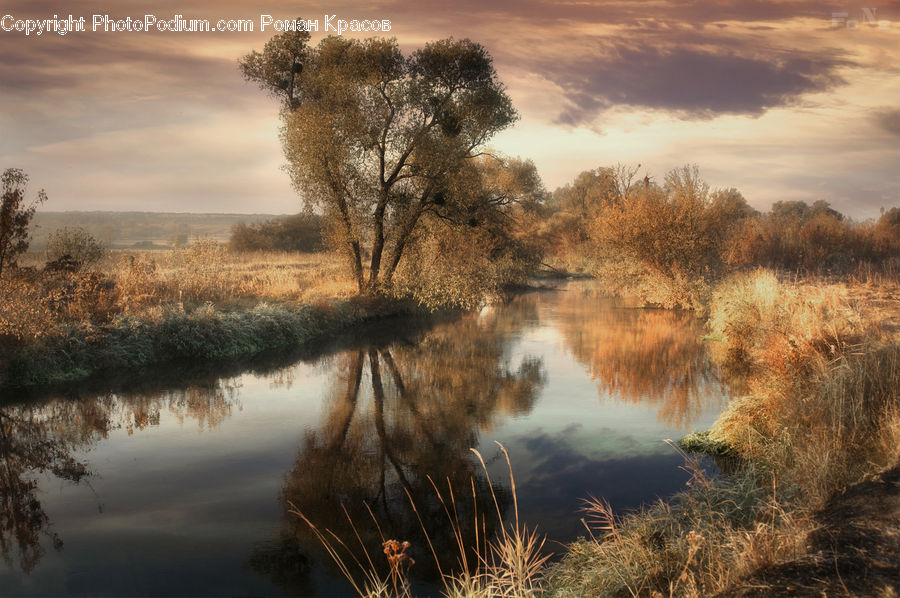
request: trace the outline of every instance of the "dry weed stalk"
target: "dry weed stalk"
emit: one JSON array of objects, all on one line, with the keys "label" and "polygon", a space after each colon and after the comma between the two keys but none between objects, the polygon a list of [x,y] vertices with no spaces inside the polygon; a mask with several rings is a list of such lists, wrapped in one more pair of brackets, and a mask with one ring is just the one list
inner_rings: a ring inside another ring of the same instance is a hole
[{"label": "dry weed stalk", "polygon": [[[484,459],[477,450],[471,449],[479,461],[487,478],[496,515],[501,523],[497,537],[488,540],[485,513],[479,513],[474,478],[471,483],[476,535],[474,547],[466,544],[454,490],[448,478],[447,488],[444,492],[432,478],[428,479],[443,510],[455,541],[458,554],[453,573],[446,570],[410,492],[406,491],[412,509],[418,520],[444,585],[444,595],[449,598],[521,598],[538,595],[542,591],[541,571],[551,555],[543,553],[546,539],[529,529],[519,521],[515,481],[508,452],[502,444],[496,443],[506,458],[514,507],[514,521],[508,524],[503,523],[503,514]],[[387,578],[381,576],[346,509],[345,514],[365,556],[361,561],[341,539],[328,529],[321,530],[291,503],[289,512],[299,517],[306,523],[347,580],[362,598],[386,597],[405,598],[412,596],[408,573],[415,561],[405,552],[411,547],[409,542],[390,539],[385,540],[372,510],[365,505],[382,538],[382,551],[388,562]],[[468,556],[473,553],[478,557],[474,563]]]}]

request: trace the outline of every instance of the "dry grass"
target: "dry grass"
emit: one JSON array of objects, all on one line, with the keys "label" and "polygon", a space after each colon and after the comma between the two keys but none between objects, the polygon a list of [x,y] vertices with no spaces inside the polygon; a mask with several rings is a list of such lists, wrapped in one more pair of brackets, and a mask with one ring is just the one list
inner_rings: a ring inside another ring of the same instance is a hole
[{"label": "dry grass", "polygon": [[[549,555],[544,550],[545,540],[534,530],[530,530],[519,520],[515,482],[508,453],[504,447],[497,443],[504,455],[508,466],[514,518],[512,522],[504,522],[501,507],[485,463],[480,453],[472,448],[483,469],[490,487],[494,513],[479,513],[474,480],[471,487],[474,512],[475,546],[468,546],[465,540],[464,524],[460,519],[455,491],[450,485],[444,490],[429,478],[457,544],[458,552],[456,556],[437,554],[412,496],[407,492],[411,508],[418,518],[436,568],[443,580],[443,595],[449,598],[524,598],[541,595],[544,589],[541,574]],[[413,595],[408,572],[415,562],[405,553],[410,543],[385,538],[372,511],[368,511],[381,537],[380,552],[384,555],[387,567],[382,566],[379,555],[371,552],[372,547],[365,545],[356,525],[345,512],[361,552],[351,549],[352,539],[342,539],[328,529],[322,529],[304,515],[301,508],[291,504],[290,512],[306,523],[354,589],[363,598],[409,598]],[[476,530],[488,530],[487,520],[494,516],[502,523],[496,536],[488,539],[484,532],[479,536]]]},{"label": "dry grass", "polygon": [[[589,499],[585,511],[590,539],[574,543],[563,560],[544,573],[550,596],[706,596],[727,590],[746,574],[797,558],[807,550],[807,535],[813,530],[812,515],[840,490],[897,463],[900,458],[900,348],[895,329],[882,325],[900,311],[889,287],[881,280],[868,282],[786,281],[763,270],[726,280],[714,293],[709,324],[717,343],[716,357],[732,371],[743,375],[747,396],[733,401],[704,440],[738,457],[741,470],[712,480],[696,473],[687,490],[645,511],[618,518],[602,500]],[[880,303],[872,306],[871,296],[878,296]]]},{"label": "dry grass", "polygon": [[894,464],[900,455],[900,348],[893,330],[883,328],[884,314],[898,306],[873,306],[862,303],[860,286],[781,283],[771,273],[760,271],[725,284],[719,289],[709,325],[722,338],[720,356],[733,368],[744,367],[748,373],[748,396],[733,402],[711,431],[711,438],[727,445],[747,460],[779,477],[789,479],[798,497],[808,507],[817,508],[835,492],[869,474]]},{"label": "dry grass", "polygon": [[714,292],[709,314],[709,329],[722,343],[713,347],[714,356],[725,365],[734,368],[774,367],[798,365],[807,357],[823,352],[834,354],[841,349],[841,343],[858,338],[863,330],[863,317],[850,302],[847,287],[839,284],[784,284],[773,272],[761,269],[752,273],[733,276],[719,285]]},{"label": "dry grass", "polygon": [[29,386],[69,382],[107,371],[135,370],[173,360],[196,361],[245,358],[270,349],[296,346],[370,319],[406,310],[407,305],[370,298],[358,298],[340,260],[329,254],[231,253],[213,241],[203,239],[186,248],[172,251],[114,252],[89,267],[23,268],[3,280],[0,286],[0,385]]},{"label": "dry grass", "polygon": [[593,596],[699,597],[712,595],[730,586],[736,579],[762,565],[794,557],[802,548],[804,521],[798,520],[783,508],[772,489],[762,488],[749,472],[740,472],[726,478],[710,478],[703,474],[696,461],[688,459],[686,467],[693,474],[686,490],[644,510],[621,517],[616,515],[605,501],[591,497],[584,501],[583,519],[589,538],[574,543],[563,560],[545,572],[548,596],[571,598]]},{"label": "dry grass", "polygon": [[322,253],[313,254],[274,252],[232,253],[213,241],[200,240],[186,248],[167,252],[127,252],[110,254],[102,266],[102,270],[121,283],[124,289],[138,295],[154,296],[160,300],[178,300],[222,302],[248,300],[282,300],[313,301],[317,299],[352,296],[356,291],[341,260],[332,254]]},{"label": "dry grass", "polygon": [[[66,328],[104,324],[116,317],[158,318],[160,310],[175,309],[181,311],[211,304],[221,309],[247,308],[262,303],[309,303],[336,298],[347,298],[355,295],[355,288],[339,258],[326,252],[313,254],[274,252],[232,253],[212,240],[198,240],[188,247],[171,251],[110,251],[88,271],[47,273],[36,269],[26,270],[17,277],[4,280],[0,295],[0,333],[27,342],[62,334]],[[32,254],[25,263],[40,264],[40,256]]]}]

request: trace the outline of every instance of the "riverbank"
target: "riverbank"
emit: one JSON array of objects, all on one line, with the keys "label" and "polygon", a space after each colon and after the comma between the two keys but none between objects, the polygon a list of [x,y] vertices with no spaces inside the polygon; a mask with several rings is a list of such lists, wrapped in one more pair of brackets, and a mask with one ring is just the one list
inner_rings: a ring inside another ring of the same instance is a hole
[{"label": "riverbank", "polygon": [[256,356],[263,352],[303,346],[378,319],[421,312],[411,302],[356,297],[341,261],[331,254],[270,252],[232,253],[217,243],[201,240],[178,250],[110,252],[88,267],[56,270],[40,264],[38,255],[30,260],[35,265],[6,278],[0,294],[0,388],[30,389],[106,376],[119,376],[169,364],[214,363]]},{"label": "riverbank", "polygon": [[7,357],[0,370],[0,387],[23,388],[72,382],[109,373],[133,372],[170,363],[212,363],[239,358],[250,358],[264,352],[287,348],[295,349],[333,336],[370,322],[391,317],[422,315],[422,311],[411,303],[379,298],[357,298],[324,300],[306,305],[261,303],[246,309],[225,310],[209,304],[188,311],[178,306],[167,306],[148,317],[121,316],[104,325],[71,326],[50,338],[24,345],[21,350]]},{"label": "riverbank", "polygon": [[805,553],[797,558],[762,568],[739,580],[733,587],[721,594],[721,598],[788,597],[800,595],[817,596],[896,596],[900,588],[900,482],[900,465],[851,486],[832,498],[824,508],[815,514]]},{"label": "riverbank", "polygon": [[[850,288],[846,285],[779,281],[773,273],[761,271],[731,278],[715,290],[710,307],[710,347],[714,360],[744,389],[708,432],[682,445],[717,456],[730,474],[709,479],[698,473],[686,490],[668,501],[620,518],[599,503],[588,507],[591,538],[574,543],[562,561],[544,572],[549,596],[674,596],[745,595],[746,588],[775,571],[786,571],[790,563],[820,563],[821,539],[817,523],[827,519],[837,535],[875,526],[900,533],[896,511],[858,515],[852,522],[829,515],[845,489],[898,464],[900,451],[900,349],[894,324],[900,305],[891,289]],[[864,580],[866,569],[877,570],[887,545],[870,553],[834,549],[832,566],[817,583],[816,588],[861,587],[896,593],[896,576]]]},{"label": "riverbank", "polygon": [[169,251],[108,252],[95,264],[66,263],[41,265],[40,256],[29,256],[30,266],[13,272],[0,288],[0,388],[35,388],[157,367],[164,364],[216,362],[252,357],[266,351],[295,348],[379,319],[454,313],[536,287],[523,285],[519,279],[495,280],[493,286],[468,288],[465,302],[430,297],[427,301],[413,293],[359,295],[342,259],[332,253],[232,252],[212,240],[197,240],[189,246]]}]

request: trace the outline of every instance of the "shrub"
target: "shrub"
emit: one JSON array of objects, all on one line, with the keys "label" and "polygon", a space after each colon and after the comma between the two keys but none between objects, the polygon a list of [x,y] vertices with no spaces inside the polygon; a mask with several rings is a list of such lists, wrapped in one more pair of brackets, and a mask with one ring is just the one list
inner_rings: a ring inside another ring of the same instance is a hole
[{"label": "shrub", "polygon": [[75,268],[94,265],[102,258],[105,252],[103,245],[84,229],[79,227],[65,227],[52,232],[49,236],[45,254],[49,264],[59,264],[64,261],[68,261]]},{"label": "shrub", "polygon": [[629,188],[620,201],[608,203],[601,209],[592,229],[600,260],[595,272],[616,290],[640,296],[644,301],[668,307],[701,308],[705,301],[710,281],[720,270],[719,248],[727,223],[711,199],[708,186],[699,177],[697,167],[685,167],[668,173],[664,188],[648,182]]},{"label": "shrub", "polygon": [[11,168],[4,171],[0,178],[0,187],[2,191],[0,198],[0,277],[10,267],[14,268],[20,255],[27,251],[29,244],[29,227],[37,206],[48,198],[42,189],[37,196],[26,208],[25,201],[25,192],[28,180],[28,176],[20,169]]},{"label": "shrub", "polygon": [[431,222],[427,232],[416,240],[401,263],[390,292],[399,298],[410,298],[428,309],[453,308],[472,309],[501,294],[507,287],[525,282],[538,261],[537,252],[524,242],[492,235],[489,231],[464,225],[460,226]]},{"label": "shrub", "polygon": [[769,213],[746,218],[740,222],[723,246],[723,258],[727,263],[738,266],[759,266],[783,268],[813,273],[850,272],[861,263],[879,262],[900,255],[900,210],[895,209],[886,213],[875,223],[855,223],[832,209],[824,202],[817,202],[811,206],[801,202],[777,202]]},{"label": "shrub", "polygon": [[57,319],[52,307],[53,297],[47,294],[43,290],[31,277],[19,276],[7,276],[0,288],[0,339],[4,339],[0,344],[4,348],[8,349],[11,344],[31,340],[40,340],[52,333]]},{"label": "shrub", "polygon": [[274,219],[262,223],[252,224],[240,223],[232,227],[232,234],[228,244],[229,249],[240,252],[255,251],[288,251],[311,252],[321,251],[323,247],[321,228],[321,217],[304,214],[299,214],[282,218]]}]

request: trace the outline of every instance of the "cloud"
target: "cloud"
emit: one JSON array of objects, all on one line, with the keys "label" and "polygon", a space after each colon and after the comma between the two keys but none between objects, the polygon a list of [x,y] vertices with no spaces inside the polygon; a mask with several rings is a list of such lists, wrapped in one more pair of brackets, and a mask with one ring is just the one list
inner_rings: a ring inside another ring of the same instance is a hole
[{"label": "cloud", "polygon": [[[270,1],[252,8],[237,0],[224,0],[213,7],[203,0],[136,0],[127,6],[74,0],[66,5],[65,14],[109,13],[112,17],[183,14],[186,18],[259,18],[260,12],[287,18],[300,14],[321,19],[324,14],[392,19],[393,31],[406,51],[441,36],[469,37],[486,45],[523,118],[516,130],[582,131],[575,145],[549,146],[540,137],[521,140],[509,151],[546,156],[538,164],[546,178],[570,178],[586,162],[625,160],[626,148],[643,163],[676,147],[679,156],[730,175],[729,184],[740,184],[746,152],[768,152],[758,129],[762,119],[781,110],[792,111],[788,127],[796,128],[811,99],[834,98],[850,85],[863,92],[863,103],[848,95],[847,106],[885,106],[896,93],[883,82],[895,80],[885,69],[897,67],[895,32],[829,30],[832,11],[849,10],[842,2],[799,0],[624,0],[610,3],[543,0],[380,1],[368,4],[352,0],[343,3]],[[283,160],[277,136],[277,105],[257,89],[241,81],[235,59],[266,42],[271,33],[241,34],[78,34],[29,37],[0,31],[0,161],[26,167],[71,208],[130,201],[178,204],[187,209],[241,210],[252,190],[252,176],[266,192],[252,196],[279,211],[296,200],[277,167]],[[897,143],[897,115],[868,107],[867,164],[884,155],[882,146]],[[733,117],[752,116],[755,124],[736,139],[731,153],[707,152],[703,133]],[[3,10],[18,17],[46,18],[63,10],[46,0],[11,0]],[[820,139],[790,134],[791,148],[779,143],[778,152],[801,171],[820,171],[794,157],[805,144],[820,147]],[[868,182],[873,203],[894,188],[884,187],[880,165]],[[602,139],[591,132],[628,129],[604,158]],[[767,173],[758,189],[777,183],[780,194],[796,175],[782,168],[777,178]],[[900,1],[881,2],[878,17],[898,21]],[[257,166],[235,175],[233,162]],[[660,138],[677,132],[678,140],[665,145]],[[876,84],[885,86],[881,93],[864,93]],[[89,181],[105,181],[105,185],[79,188]],[[701,148],[686,157],[685,147]],[[834,157],[845,153],[829,146]]]},{"label": "cloud", "polygon": [[841,83],[842,79],[833,71],[840,61],[827,58],[785,57],[780,60],[751,58],[730,53],[720,54],[680,47],[664,50],[652,47],[618,49],[611,58],[602,57],[597,60],[580,59],[549,72],[549,76],[565,90],[567,106],[558,117],[559,122],[570,125],[589,123],[601,111],[616,106],[629,106],[671,111],[686,119],[705,119],[721,114],[742,114],[757,115],[772,107],[789,104],[803,94],[825,90]]}]

